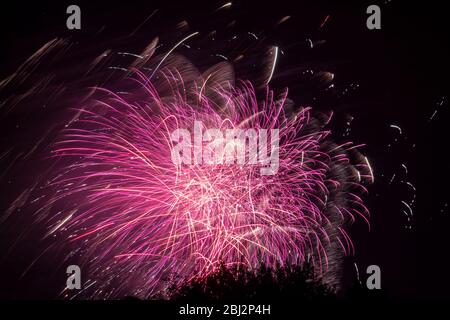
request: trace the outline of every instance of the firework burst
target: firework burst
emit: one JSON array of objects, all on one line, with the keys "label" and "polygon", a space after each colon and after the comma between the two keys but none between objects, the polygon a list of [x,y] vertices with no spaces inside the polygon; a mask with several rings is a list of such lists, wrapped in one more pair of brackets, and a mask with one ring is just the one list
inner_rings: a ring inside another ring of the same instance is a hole
[{"label": "firework burst", "polygon": [[[52,156],[58,161],[58,174],[46,185],[52,196],[37,213],[48,226],[48,234],[58,238],[61,245],[72,248],[71,255],[79,256],[84,267],[89,269],[89,277],[83,295],[110,298],[131,294],[142,297],[162,296],[169,286],[177,285],[194,277],[207,276],[221,263],[256,268],[261,265],[300,264],[309,259],[323,277],[337,272],[338,258],[353,251],[353,245],[345,229],[349,222],[359,217],[367,221],[368,213],[359,194],[366,191],[362,184],[371,178],[368,165],[352,143],[337,145],[330,140],[330,132],[324,129],[330,117],[313,117],[310,108],[288,108],[287,91],[277,97],[267,87],[260,98],[249,82],[218,82],[208,78],[184,79],[176,67],[166,67],[149,78],[138,70],[128,80],[126,93],[100,88],[76,110],[76,115],[54,146]],[[174,145],[170,134],[177,129],[191,128],[199,120],[205,128],[236,129],[279,129],[279,167],[275,175],[262,175],[258,166],[252,165],[248,156],[243,163],[191,164],[174,164],[171,155]],[[336,276],[329,276],[327,281],[336,284]]]}]

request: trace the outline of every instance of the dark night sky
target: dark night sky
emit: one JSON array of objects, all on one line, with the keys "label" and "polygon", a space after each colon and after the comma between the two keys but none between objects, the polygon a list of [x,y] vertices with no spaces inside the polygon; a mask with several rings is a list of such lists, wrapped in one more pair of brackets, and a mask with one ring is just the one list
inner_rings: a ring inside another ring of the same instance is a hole
[{"label": "dark night sky", "polygon": [[[153,37],[160,34],[162,40],[171,41],[170,31],[176,23],[187,19],[191,29],[206,33],[217,28],[219,41],[231,38],[233,33],[256,32],[265,35],[265,43],[277,45],[286,53],[280,57],[271,85],[276,89],[290,87],[290,97],[299,104],[311,105],[318,110],[333,110],[337,113],[333,123],[335,136],[343,136],[347,115],[353,116],[349,138],[358,143],[367,143],[365,151],[375,171],[375,183],[369,188],[370,194],[366,199],[372,215],[372,230],[368,233],[367,226],[358,221],[351,230],[356,246],[356,255],[346,260],[345,284],[355,280],[354,261],[359,265],[361,274],[368,265],[375,264],[381,266],[383,290],[389,298],[448,298],[449,281],[447,276],[448,230],[450,226],[450,211],[447,205],[448,197],[449,163],[446,157],[449,111],[448,100],[449,50],[445,8],[430,1],[419,3],[412,1],[356,1],[344,4],[339,1],[278,1],[233,1],[232,7],[216,19],[208,18],[223,2],[155,1],[125,2],[116,5],[106,1],[59,1],[55,3],[36,1],[31,4],[16,3],[1,10],[0,27],[2,46],[0,53],[0,79],[12,72],[42,44],[55,37],[69,37],[74,44],[68,63],[78,64],[76,57],[93,57],[103,46],[121,50],[121,41],[113,42],[130,34],[155,9],[159,9],[158,14],[136,32],[126,51],[138,51]],[[52,110],[45,112],[29,110],[6,114],[0,110],[0,145],[2,149],[17,145],[26,145],[29,138],[41,134],[55,117]],[[1,290],[0,297],[21,296],[29,284],[16,280],[33,249],[25,248],[19,255],[0,260],[1,285],[7,290]],[[0,178],[0,210],[4,210],[19,193],[27,179],[17,179],[12,169]],[[326,91],[312,80],[308,81],[300,73],[308,68],[334,72],[336,91]],[[82,31],[68,31],[65,26],[65,8],[73,2],[79,4],[82,11]],[[407,223],[401,201],[411,198],[411,192],[400,182],[403,178],[413,183],[418,191],[411,228],[406,230]],[[372,3],[380,4],[382,12],[382,30],[367,30],[365,8]],[[14,232],[10,228],[0,227],[0,248],[4,253],[12,241]],[[327,41],[315,50],[307,50],[307,38]],[[233,20],[238,21],[233,31],[225,31],[225,25]],[[3,172],[12,160],[12,155],[0,162]],[[292,17],[281,26],[273,27],[286,14]],[[407,165],[409,175],[403,176],[402,163]],[[44,297],[52,292],[51,285],[41,293]],[[318,27],[328,14],[329,19],[322,29]],[[401,126],[401,137],[391,124]],[[93,37],[103,26],[104,30],[98,38]],[[357,90],[350,89],[353,83],[360,84]],[[94,55],[89,50],[90,46],[97,46]],[[40,270],[41,278],[51,273]],[[443,106],[436,106],[445,97]],[[434,119],[428,120],[436,109]],[[397,177],[389,184],[394,173]],[[342,95],[344,89],[351,91]]]}]

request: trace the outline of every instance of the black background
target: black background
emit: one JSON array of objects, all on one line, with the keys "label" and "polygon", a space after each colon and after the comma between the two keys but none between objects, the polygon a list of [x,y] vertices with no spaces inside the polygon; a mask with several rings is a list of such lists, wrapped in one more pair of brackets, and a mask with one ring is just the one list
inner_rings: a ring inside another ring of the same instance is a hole
[{"label": "black background", "polygon": [[[271,84],[276,90],[288,86],[293,100],[301,104],[309,104],[320,110],[335,110],[334,133],[340,137],[345,129],[345,116],[353,115],[350,138],[357,143],[367,143],[364,152],[370,160],[375,173],[375,183],[369,188],[370,194],[366,199],[372,215],[370,233],[364,223],[356,223],[351,231],[356,247],[356,256],[347,258],[344,282],[350,287],[355,280],[354,261],[358,264],[363,282],[365,268],[373,263],[381,267],[383,292],[390,299],[448,299],[449,278],[447,274],[450,214],[447,204],[448,196],[449,162],[447,156],[447,144],[449,54],[447,17],[449,13],[443,3],[403,1],[340,2],[314,1],[278,1],[233,1],[233,6],[213,19],[210,14],[224,3],[215,1],[164,2],[144,1],[139,2],[75,1],[82,9],[82,28],[79,32],[66,30],[67,1],[2,4],[0,22],[1,45],[0,54],[0,78],[6,77],[44,43],[55,37],[67,37],[76,43],[73,49],[87,55],[95,40],[92,36],[104,26],[103,39],[106,45],[114,46],[114,40],[128,35],[144,21],[154,9],[160,9],[155,16],[135,32],[136,43],[146,44],[153,37],[168,30],[181,20],[188,20],[191,30],[206,33],[215,29],[221,31],[230,20],[237,20],[234,31],[223,31],[222,38],[231,37],[233,33],[252,32],[263,34],[267,42],[278,46],[286,52],[280,58]],[[51,298],[56,289],[54,277],[45,288],[38,289],[24,280],[18,280],[31,248],[13,256],[3,257],[0,263],[0,298]],[[0,138],[2,149],[20,143],[44,130],[48,114],[30,110],[0,115]],[[405,228],[406,222],[401,201],[411,195],[402,185],[389,182],[393,174],[402,175],[401,163],[408,165],[408,179],[418,190],[411,230]],[[301,79],[301,71],[309,68],[334,72],[336,92],[330,93]],[[17,195],[24,183],[9,172],[0,182],[0,207],[3,211]],[[366,29],[366,9],[369,4],[379,4],[382,12],[382,30]],[[14,230],[1,228],[0,249],[5,252],[14,239]],[[328,41],[316,50],[305,50],[306,38]],[[338,94],[340,89],[348,88],[350,83],[359,83],[359,88],[345,95]],[[39,270],[31,274],[42,282],[52,270]],[[274,28],[275,23],[288,14],[292,17],[280,27]],[[443,96],[445,100],[433,119],[429,120]],[[399,125],[403,132],[401,138],[389,124]],[[331,16],[323,28],[318,28],[327,14]],[[11,159],[2,159],[1,167],[9,165]]]}]

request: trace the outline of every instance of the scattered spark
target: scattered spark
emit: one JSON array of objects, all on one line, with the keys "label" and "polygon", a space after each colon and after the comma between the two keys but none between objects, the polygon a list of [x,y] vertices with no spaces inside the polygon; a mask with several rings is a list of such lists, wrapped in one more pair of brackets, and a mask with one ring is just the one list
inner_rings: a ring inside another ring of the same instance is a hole
[{"label": "scattered spark", "polygon": [[277,24],[281,24],[285,22],[291,18],[291,16],[287,16],[283,17],[283,18],[279,20]]},{"label": "scattered spark", "polygon": [[411,216],[413,215],[413,211],[409,204],[404,201],[401,201],[401,203],[405,205],[408,209]]},{"label": "scattered spark", "polygon": [[326,24],[330,17],[330,15],[327,15],[324,19],[319,28],[319,29],[323,28],[325,24]]},{"label": "scattered spark", "polygon": [[258,39],[258,37],[256,36],[257,35],[251,32],[248,32],[248,34],[255,38],[257,41]]},{"label": "scattered spark", "polygon": [[356,272],[358,282],[361,284],[360,276],[358,267],[355,261],[354,265]]},{"label": "scattered spark", "polygon": [[161,60],[153,71],[149,79],[153,79],[152,78],[161,65],[165,60],[179,45],[183,43],[187,40],[199,34],[199,32],[195,32],[187,36],[180,41],[166,53],[166,54]]},{"label": "scattered spark", "polygon": [[271,71],[269,77],[267,81],[267,83],[271,83],[270,82],[273,76],[276,65],[278,54],[278,48],[276,45],[274,48],[274,52],[275,51],[273,60],[272,65]]},{"label": "scattered spark", "polygon": [[143,56],[136,54],[124,52],[118,52],[119,55],[130,56],[131,56],[142,59],[144,58]]},{"label": "scattered spark", "polygon": [[52,229],[49,232],[46,236],[53,234],[55,232],[61,227],[74,216],[72,215],[78,210],[74,209],[70,214],[59,223]]},{"label": "scattered spark", "polygon": [[138,26],[130,35],[131,36],[133,36],[147,21],[152,18],[154,14],[158,12],[158,9],[156,9],[139,25]]},{"label": "scattered spark", "polygon": [[397,125],[390,125],[391,128],[394,128],[398,130],[401,136],[402,134],[402,129]]},{"label": "scattered spark", "polygon": [[366,163],[369,169],[372,183],[374,182],[374,176],[372,168],[367,157],[364,157]]},{"label": "scattered spark", "polygon": [[218,11],[222,9],[229,8],[232,6],[232,2],[227,2],[229,3],[226,3],[217,9],[216,11]]},{"label": "scattered spark", "polygon": [[393,182],[395,177],[395,173],[394,173],[389,183],[389,184],[393,184],[391,183]]},{"label": "scattered spark", "polygon": [[412,183],[408,182],[406,182],[408,186],[409,185],[415,192],[416,190],[416,189]]},{"label": "scattered spark", "polygon": [[408,170],[406,165],[404,164],[400,165],[404,168],[406,176],[408,174]]},{"label": "scattered spark", "polygon": [[437,114],[438,110],[434,110],[434,111],[430,118],[429,119],[430,123],[431,122],[436,114]]},{"label": "scattered spark", "polygon": [[221,54],[216,54],[215,56],[221,57],[222,58],[227,61],[228,61],[228,58]]},{"label": "scattered spark", "polygon": [[129,70],[127,68],[119,67],[112,66],[108,67],[108,69],[117,70],[128,72]]}]

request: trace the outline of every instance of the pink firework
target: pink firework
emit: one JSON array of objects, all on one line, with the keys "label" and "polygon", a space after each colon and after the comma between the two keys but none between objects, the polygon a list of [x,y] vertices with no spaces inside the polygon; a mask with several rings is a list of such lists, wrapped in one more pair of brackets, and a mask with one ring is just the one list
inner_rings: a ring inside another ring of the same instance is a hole
[{"label": "pink firework", "polygon": [[[166,68],[153,79],[136,70],[126,93],[97,88],[94,94],[79,107],[75,118],[64,131],[53,152],[63,168],[48,187],[55,191],[46,207],[57,213],[48,216],[49,234],[57,234],[83,261],[82,267],[89,270],[85,295],[108,298],[132,294],[141,297],[162,297],[167,288],[197,276],[207,276],[221,263],[256,268],[261,265],[300,264],[307,260],[312,261],[319,273],[325,276],[335,273],[339,257],[352,251],[353,245],[346,231],[349,222],[359,217],[367,221],[368,213],[359,195],[366,190],[361,183],[370,180],[370,168],[351,143],[337,145],[330,140],[330,132],[324,129],[328,121],[313,117],[308,107],[288,112],[286,106],[287,91],[277,98],[267,87],[259,98],[249,82],[219,84],[211,79],[187,81],[174,69]],[[192,129],[195,122],[201,122],[204,130],[212,128],[231,129],[279,130],[279,167],[274,175],[262,175],[258,165],[251,164],[248,155],[244,163],[188,164],[173,164],[172,155],[174,144],[170,134],[177,129]]]}]

